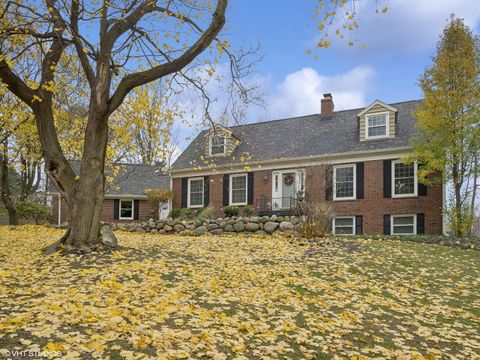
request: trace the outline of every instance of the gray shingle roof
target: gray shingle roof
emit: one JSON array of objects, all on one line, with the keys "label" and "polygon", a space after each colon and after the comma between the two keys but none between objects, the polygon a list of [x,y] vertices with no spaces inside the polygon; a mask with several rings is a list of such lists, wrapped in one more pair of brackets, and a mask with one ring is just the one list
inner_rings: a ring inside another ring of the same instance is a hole
[{"label": "gray shingle roof", "polygon": [[[128,195],[145,196],[145,189],[170,188],[170,175],[162,172],[160,168],[156,166],[145,165],[141,164],[118,164],[119,168],[117,176],[115,176],[113,183],[108,186],[106,190],[106,195],[112,196],[119,195]],[[79,161],[73,161],[71,165],[77,175],[79,172],[80,165]],[[52,182],[49,182],[49,191],[53,193],[57,191]]]},{"label": "gray shingle roof", "polygon": [[[416,135],[415,122],[413,112],[421,100],[414,100],[403,102],[388,104],[398,110],[396,124],[396,137],[390,138],[360,142],[357,115],[363,108],[340,111],[334,112],[330,119],[321,118],[319,114],[270,121],[237,126],[233,126],[229,128],[242,142],[235,150],[230,157],[209,158],[208,160],[219,166],[237,163],[242,154],[247,156],[249,162],[259,162],[272,160],[318,156],[332,154],[376,150],[409,146],[411,139]],[[200,158],[205,155],[206,140],[204,136],[207,130],[203,130],[193,141],[179,157],[173,165],[172,171],[201,167],[205,167],[205,161]]]}]

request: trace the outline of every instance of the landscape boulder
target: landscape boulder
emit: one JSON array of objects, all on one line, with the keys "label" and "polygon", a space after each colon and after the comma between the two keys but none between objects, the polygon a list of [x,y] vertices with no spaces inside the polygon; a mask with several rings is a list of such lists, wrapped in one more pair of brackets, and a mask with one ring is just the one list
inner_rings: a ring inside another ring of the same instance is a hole
[{"label": "landscape boulder", "polygon": [[276,222],[270,221],[264,224],[264,231],[270,234],[271,234],[278,228],[279,224]]},{"label": "landscape boulder", "polygon": [[250,222],[245,225],[245,230],[247,231],[254,232],[258,230],[259,230],[259,225],[258,223]]},{"label": "landscape boulder", "polygon": [[113,248],[117,246],[118,243],[115,235],[111,229],[109,225],[105,225],[101,227],[101,241],[103,245]]},{"label": "landscape boulder", "polygon": [[242,221],[237,221],[233,226],[234,231],[237,232],[242,232],[245,228],[244,222]]}]

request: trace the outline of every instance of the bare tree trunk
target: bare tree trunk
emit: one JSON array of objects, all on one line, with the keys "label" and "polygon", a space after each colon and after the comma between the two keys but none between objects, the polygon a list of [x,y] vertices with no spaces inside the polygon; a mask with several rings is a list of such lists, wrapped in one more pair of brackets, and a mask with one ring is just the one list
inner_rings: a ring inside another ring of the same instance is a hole
[{"label": "bare tree trunk", "polygon": [[88,251],[101,241],[100,228],[101,213],[104,197],[104,189],[105,183],[104,168],[108,135],[108,105],[107,101],[110,82],[108,59],[104,62],[100,62],[98,71],[100,75],[92,93],[84,142],[83,155],[81,162],[80,173],[71,205],[72,215],[69,237],[66,241],[66,245],[73,248]]}]

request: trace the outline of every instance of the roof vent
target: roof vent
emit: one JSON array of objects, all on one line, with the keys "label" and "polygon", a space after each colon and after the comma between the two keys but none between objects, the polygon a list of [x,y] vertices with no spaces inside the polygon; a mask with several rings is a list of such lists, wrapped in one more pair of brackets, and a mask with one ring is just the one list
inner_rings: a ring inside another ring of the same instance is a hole
[{"label": "roof vent", "polygon": [[323,94],[323,99],[321,99],[321,117],[324,118],[331,118],[334,110],[334,105],[333,98],[331,93],[325,93],[327,94]]}]

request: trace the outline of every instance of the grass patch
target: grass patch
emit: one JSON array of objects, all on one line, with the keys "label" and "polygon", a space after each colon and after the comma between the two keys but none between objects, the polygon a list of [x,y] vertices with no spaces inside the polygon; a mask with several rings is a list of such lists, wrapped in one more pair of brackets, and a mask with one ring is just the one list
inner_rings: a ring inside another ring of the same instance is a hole
[{"label": "grass patch", "polygon": [[141,358],[148,359],[207,358],[228,359],[232,358],[329,359],[334,357],[399,358],[423,357],[438,358],[475,358],[480,351],[480,252],[389,239],[381,241],[365,239],[329,240],[322,244],[301,245],[281,238],[228,236],[181,237],[117,232],[123,250],[105,254],[40,256],[40,249],[61,236],[61,231],[37,226],[19,226],[14,231],[3,225],[0,232],[0,357],[8,351],[26,349],[61,349],[62,357],[79,358]]}]

